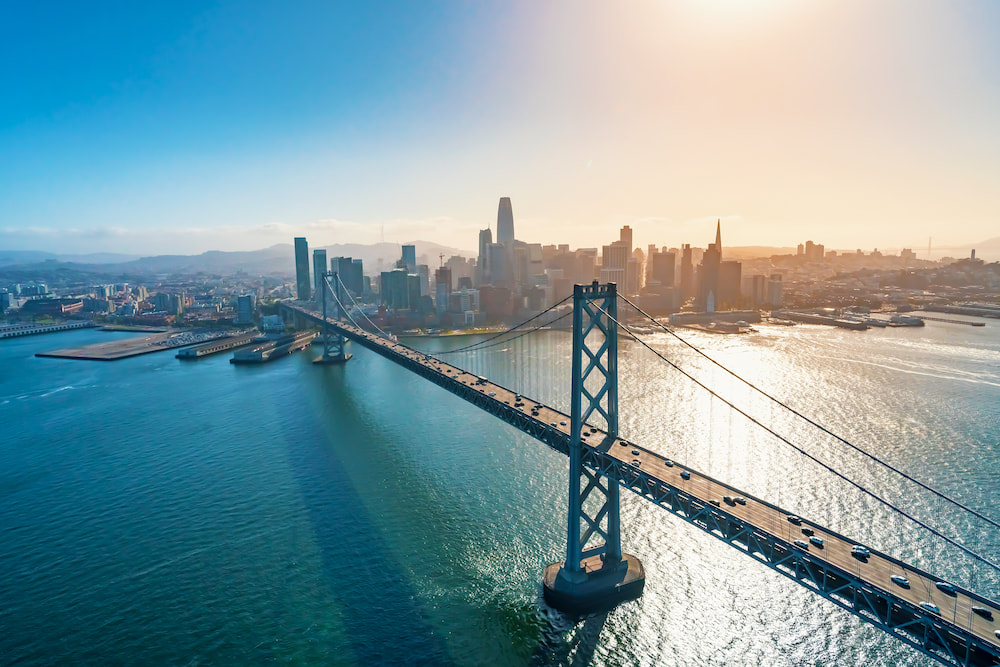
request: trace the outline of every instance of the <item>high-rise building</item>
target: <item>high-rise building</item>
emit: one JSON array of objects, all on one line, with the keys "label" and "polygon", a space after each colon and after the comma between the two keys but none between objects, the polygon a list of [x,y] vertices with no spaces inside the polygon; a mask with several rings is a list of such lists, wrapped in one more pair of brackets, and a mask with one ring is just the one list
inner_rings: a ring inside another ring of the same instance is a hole
[{"label": "high-rise building", "polygon": [[[392,309],[403,309],[410,308],[408,286],[408,275],[405,269],[398,268],[391,271],[381,273],[380,288],[381,303]],[[419,294],[419,283],[417,288]]]},{"label": "high-rise building", "polygon": [[252,294],[238,296],[237,305],[237,311],[236,324],[249,324],[253,323],[254,319],[256,303],[256,297]]},{"label": "high-rise building", "polygon": [[648,281],[653,281],[663,288],[670,288],[674,286],[675,264],[675,255],[670,252],[664,252],[652,250],[648,258],[649,265],[649,269],[647,273]]},{"label": "high-rise building", "polygon": [[721,261],[722,248],[721,239],[721,223],[717,222],[716,241],[709,245],[703,256],[699,269],[698,284],[698,303],[709,312],[713,311],[719,302],[719,268]]},{"label": "high-rise building", "polygon": [[489,263],[489,246],[492,245],[492,231],[488,228],[479,231],[479,249],[477,269],[477,284],[486,284],[490,282],[491,274]]},{"label": "high-rise building", "polygon": [[680,274],[680,296],[683,301],[694,295],[694,269],[692,251],[690,244],[682,244],[681,250],[682,254]]},{"label": "high-rise building", "polygon": [[716,300],[717,307],[735,308],[739,305],[741,290],[742,267],[741,262],[733,260],[720,261],[718,276],[718,288]]},{"label": "high-rise building", "polygon": [[[505,285],[513,289],[516,285],[515,277],[516,271],[516,254],[513,217],[510,197],[502,197],[499,203],[497,221],[497,243],[503,246],[504,250],[503,257],[503,280],[498,280],[495,275],[492,281],[494,285]],[[498,268],[494,266],[490,268],[496,273]]]},{"label": "high-rise building", "polygon": [[311,286],[308,247],[306,238],[297,236],[294,240],[295,252],[297,299],[302,300],[308,300],[311,295]]},{"label": "high-rise building", "polygon": [[620,242],[625,245],[628,249],[629,254],[631,254],[633,249],[633,232],[629,225],[624,225],[620,231]]},{"label": "high-rise building", "polygon": [[448,310],[448,300],[452,290],[452,272],[448,267],[442,266],[435,271],[435,304],[438,315],[441,315]]},{"label": "high-rise building", "polygon": [[511,202],[510,197],[501,197],[499,203],[497,222],[497,242],[504,245],[509,253],[513,254],[515,237],[514,234],[514,226]]},{"label": "high-rise building", "polygon": [[782,276],[779,274],[774,274],[769,277],[767,288],[767,304],[773,307],[781,307],[783,304],[783,291]]},{"label": "high-rise building", "polygon": [[324,275],[327,271],[327,254],[325,249],[315,249],[313,252],[313,292],[318,298],[322,293],[322,286],[324,282]]},{"label": "high-rise building", "polygon": [[401,268],[405,268],[410,273],[414,272],[416,265],[415,245],[403,245],[402,247]]}]

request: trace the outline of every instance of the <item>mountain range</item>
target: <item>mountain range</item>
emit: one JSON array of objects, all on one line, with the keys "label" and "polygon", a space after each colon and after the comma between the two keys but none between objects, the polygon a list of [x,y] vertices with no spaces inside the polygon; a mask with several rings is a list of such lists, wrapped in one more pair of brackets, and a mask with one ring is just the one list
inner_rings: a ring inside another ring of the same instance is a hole
[{"label": "mountain range", "polygon": [[[61,255],[37,251],[0,251],[0,269],[7,274],[17,270],[36,272],[45,269],[117,276],[186,273],[232,274],[238,272],[269,275],[295,275],[294,248],[292,244],[278,244],[261,250],[228,252],[224,251],[211,251],[195,255],[162,255],[143,257],[104,253],[88,255]],[[312,250],[317,248],[326,250],[328,258],[346,256],[363,260],[366,273],[391,268],[401,256],[401,245],[394,243],[378,243],[373,245],[343,244],[310,247],[310,267]],[[445,260],[454,255],[473,257],[476,253],[425,241],[414,241],[418,263],[425,263],[432,267],[438,266],[442,254]]]}]

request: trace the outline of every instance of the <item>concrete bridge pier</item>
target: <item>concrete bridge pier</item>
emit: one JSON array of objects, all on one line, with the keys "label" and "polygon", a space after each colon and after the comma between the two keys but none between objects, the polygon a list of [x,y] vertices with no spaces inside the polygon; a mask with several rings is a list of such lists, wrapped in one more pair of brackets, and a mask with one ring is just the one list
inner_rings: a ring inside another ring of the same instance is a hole
[{"label": "concrete bridge pier", "polygon": [[[620,496],[619,472],[615,469],[599,472],[588,467],[581,437],[583,427],[593,415],[602,418],[606,424],[606,431],[612,440],[618,436],[617,327],[617,296],[615,283],[600,285],[595,281],[591,286],[575,285],[574,292],[572,381],[568,519],[566,560],[546,566],[543,577],[543,597],[551,607],[575,615],[588,615],[642,596],[645,579],[643,564],[634,555],[621,553]],[[605,543],[587,547],[592,538],[603,538]],[[587,340],[601,337],[594,348]]]}]

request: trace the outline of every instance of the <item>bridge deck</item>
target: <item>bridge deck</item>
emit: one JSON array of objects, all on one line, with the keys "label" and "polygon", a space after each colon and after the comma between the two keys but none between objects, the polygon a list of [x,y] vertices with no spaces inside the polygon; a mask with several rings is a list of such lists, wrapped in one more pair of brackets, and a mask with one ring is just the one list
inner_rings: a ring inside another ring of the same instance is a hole
[{"label": "bridge deck", "polygon": [[[618,479],[622,485],[782,573],[936,659],[957,665],[1000,665],[1000,604],[956,585],[954,596],[937,588],[940,578],[869,547],[870,557],[860,558],[851,553],[857,542],[819,524],[799,517],[800,526],[789,520],[789,512],[648,449],[585,424],[582,442],[585,466]],[[428,379],[567,455],[570,444],[570,416],[403,344],[331,318],[330,323],[346,337]],[[284,305],[316,323],[322,323],[322,315],[299,305]],[[811,529],[823,542],[822,547],[812,543],[802,529]],[[907,589],[890,580],[894,574],[910,580]],[[992,621],[972,611],[973,606],[985,609],[992,617]],[[921,602],[936,604],[940,614],[921,607]],[[724,501],[726,497],[745,499],[745,504]],[[808,546],[795,545],[797,539]],[[689,480],[680,476],[686,470]]]}]

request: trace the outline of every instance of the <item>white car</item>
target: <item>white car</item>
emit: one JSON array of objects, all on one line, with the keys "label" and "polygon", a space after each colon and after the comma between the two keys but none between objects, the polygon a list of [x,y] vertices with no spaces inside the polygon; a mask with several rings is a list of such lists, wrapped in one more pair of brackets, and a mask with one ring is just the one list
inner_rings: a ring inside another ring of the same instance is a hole
[{"label": "white car", "polygon": [[957,594],[954,585],[943,581],[935,582],[936,587],[943,592],[949,595],[954,596]]},{"label": "white car", "polygon": [[851,551],[852,555],[857,558],[865,559],[870,557],[870,552],[867,548],[860,545],[853,546]]},{"label": "white car", "polygon": [[919,604],[920,607],[926,610],[936,614],[940,614],[940,608],[935,604],[931,602],[925,601],[920,601]]},{"label": "white car", "polygon": [[909,580],[905,577],[900,575],[892,575],[890,578],[892,582],[899,586],[903,588],[910,588],[910,584]]}]

